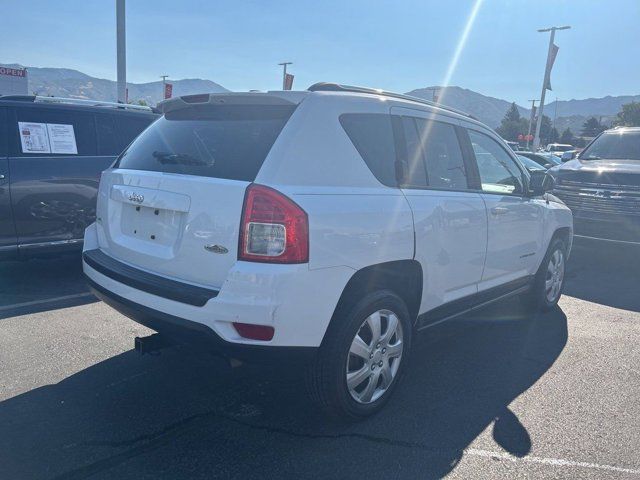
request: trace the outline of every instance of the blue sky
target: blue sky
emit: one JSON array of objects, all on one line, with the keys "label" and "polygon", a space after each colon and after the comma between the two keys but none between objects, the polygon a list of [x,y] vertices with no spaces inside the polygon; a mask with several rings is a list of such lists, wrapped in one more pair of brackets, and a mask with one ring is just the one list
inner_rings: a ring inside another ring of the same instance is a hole
[{"label": "blue sky", "polygon": [[[232,90],[277,89],[281,84],[281,68],[276,64],[284,60],[295,62],[290,71],[296,75],[294,88],[302,89],[319,80],[378,87],[401,92],[432,85],[441,85],[451,68],[451,84],[523,104],[530,98],[539,97],[549,35],[535,32],[545,26],[571,24],[572,30],[557,32],[556,43],[561,46],[552,77],[553,92],[548,92],[547,100],[639,94],[640,0],[483,0],[454,70],[450,65],[476,0],[404,0],[390,1],[336,0],[229,1],[165,0],[127,0],[127,40],[128,82],[156,81],[161,74],[169,74],[171,78],[209,78]],[[74,68],[97,77],[115,79],[115,0],[1,0],[3,14],[0,63],[20,63],[25,65]]]}]

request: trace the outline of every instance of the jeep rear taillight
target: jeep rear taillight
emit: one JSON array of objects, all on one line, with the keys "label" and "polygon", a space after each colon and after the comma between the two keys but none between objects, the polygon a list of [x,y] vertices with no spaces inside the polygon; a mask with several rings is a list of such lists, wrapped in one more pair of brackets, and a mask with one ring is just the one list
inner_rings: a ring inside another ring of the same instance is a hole
[{"label": "jeep rear taillight", "polygon": [[276,190],[262,185],[252,184],[247,189],[245,196],[240,229],[238,260],[269,263],[308,263],[309,249],[308,218],[306,212],[292,200]]}]

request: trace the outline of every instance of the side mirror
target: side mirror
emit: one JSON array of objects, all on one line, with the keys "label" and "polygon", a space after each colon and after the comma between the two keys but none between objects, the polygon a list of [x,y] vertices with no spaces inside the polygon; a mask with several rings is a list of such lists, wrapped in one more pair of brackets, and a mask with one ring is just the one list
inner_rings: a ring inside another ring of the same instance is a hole
[{"label": "side mirror", "polygon": [[549,191],[553,189],[554,185],[554,178],[549,174],[545,171],[537,170],[531,172],[530,175],[529,189],[532,196],[540,196]]}]

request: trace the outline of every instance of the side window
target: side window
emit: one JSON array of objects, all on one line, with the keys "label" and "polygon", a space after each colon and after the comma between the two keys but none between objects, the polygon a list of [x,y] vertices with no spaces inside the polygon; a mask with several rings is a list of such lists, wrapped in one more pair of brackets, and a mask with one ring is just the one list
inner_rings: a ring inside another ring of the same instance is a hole
[{"label": "side window", "polygon": [[96,155],[96,136],[94,118],[92,114],[79,111],[67,110],[58,108],[16,107],[17,124],[12,129],[17,135],[11,153],[20,156],[65,155]]},{"label": "side window", "polygon": [[120,153],[119,145],[114,120],[111,115],[105,114],[96,114],[96,121],[97,145],[97,151],[98,155],[110,156],[114,156]]},{"label": "side window", "polygon": [[401,117],[402,133],[404,137],[404,149],[402,161],[406,164],[406,173],[403,186],[408,188],[415,187],[427,187],[427,178],[424,161],[420,141],[414,117]]},{"label": "side window", "polygon": [[426,161],[426,167],[429,187],[446,190],[464,190],[469,188],[467,179],[467,175],[462,152],[454,126],[449,124],[437,121],[431,121],[422,118],[416,119],[421,143]]},{"label": "side window", "polygon": [[390,114],[342,114],[340,118],[340,123],[357,150],[375,177],[383,184],[388,186],[397,187],[395,168],[396,154],[394,144],[394,140]]},{"label": "side window", "polygon": [[115,115],[114,120],[117,126],[118,135],[117,154],[121,153],[145,128],[153,122],[154,118],[149,115],[140,114],[140,117],[136,117],[137,114],[131,114],[129,115]]},{"label": "side window", "polygon": [[477,163],[483,191],[491,193],[510,194],[519,194],[523,193],[522,176],[521,172],[511,157],[498,142],[486,135],[469,129],[468,132]]}]

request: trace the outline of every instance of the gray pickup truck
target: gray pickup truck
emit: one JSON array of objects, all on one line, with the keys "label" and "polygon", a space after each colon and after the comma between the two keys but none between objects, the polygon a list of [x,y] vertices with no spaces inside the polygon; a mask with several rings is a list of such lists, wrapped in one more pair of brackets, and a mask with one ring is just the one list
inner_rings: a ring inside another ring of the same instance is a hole
[{"label": "gray pickup truck", "polygon": [[575,237],[601,241],[640,246],[640,127],[619,127],[603,132],[597,137],[574,159],[553,168],[549,171],[555,178],[554,195],[562,199],[573,212]]},{"label": "gray pickup truck", "polygon": [[97,190],[101,172],[112,164],[120,152],[141,132],[158,117],[149,107],[31,96],[0,96],[0,259],[26,257],[54,252],[81,250],[84,228],[94,221]]}]

